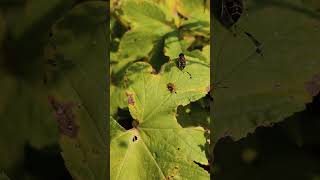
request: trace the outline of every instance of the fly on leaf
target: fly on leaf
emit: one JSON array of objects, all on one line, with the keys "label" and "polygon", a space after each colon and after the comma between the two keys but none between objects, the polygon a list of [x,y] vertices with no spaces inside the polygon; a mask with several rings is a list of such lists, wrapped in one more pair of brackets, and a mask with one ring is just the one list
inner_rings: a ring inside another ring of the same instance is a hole
[{"label": "fly on leaf", "polygon": [[[182,72],[186,66],[187,62],[186,64],[186,59],[183,53],[180,53],[179,56],[177,64],[178,67]],[[191,80],[192,77],[190,73],[186,71],[186,74],[187,72]]]}]

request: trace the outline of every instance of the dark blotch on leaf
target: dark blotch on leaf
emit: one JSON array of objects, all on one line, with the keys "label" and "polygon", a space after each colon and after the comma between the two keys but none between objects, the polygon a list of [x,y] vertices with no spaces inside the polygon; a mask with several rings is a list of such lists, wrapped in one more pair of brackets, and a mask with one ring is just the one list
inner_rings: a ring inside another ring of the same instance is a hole
[{"label": "dark blotch on leaf", "polygon": [[137,136],[134,136],[132,140],[134,142],[138,139]]},{"label": "dark blotch on leaf", "polygon": [[310,95],[312,96],[316,96],[320,91],[320,74],[316,74],[318,75],[314,75],[311,80],[305,83],[305,88]]},{"label": "dark blotch on leaf", "polygon": [[177,150],[180,150],[180,148],[177,148]]},{"label": "dark blotch on leaf", "polygon": [[128,148],[128,144],[126,142],[122,141],[120,143],[119,141],[119,146],[122,147],[126,148],[127,146]]},{"label": "dark blotch on leaf", "polygon": [[72,109],[74,105],[72,102],[63,103],[58,101],[58,100],[51,96],[48,97],[49,101],[49,102],[52,107],[54,111],[55,119],[57,120],[59,128],[60,133],[69,137],[74,138],[77,136],[78,132],[78,127],[75,123],[75,116],[72,110],[74,109]]},{"label": "dark blotch on leaf", "polygon": [[128,98],[128,104],[130,105],[134,105],[135,103],[133,96],[133,94],[126,93],[126,94]]},{"label": "dark blotch on leaf", "polygon": [[176,86],[172,83],[168,83],[167,85],[167,89],[171,92],[169,93],[174,93],[172,92],[176,93]]}]

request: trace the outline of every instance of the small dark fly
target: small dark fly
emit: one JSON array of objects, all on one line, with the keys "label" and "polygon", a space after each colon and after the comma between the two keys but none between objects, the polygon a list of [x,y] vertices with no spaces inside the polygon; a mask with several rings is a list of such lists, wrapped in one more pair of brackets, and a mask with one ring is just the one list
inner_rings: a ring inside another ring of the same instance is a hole
[{"label": "small dark fly", "polygon": [[[184,68],[186,67],[186,61],[185,57],[183,53],[180,53],[179,56],[177,64],[178,67],[181,71],[185,69]],[[189,77],[192,78],[191,74],[188,72],[186,70],[186,73],[188,73]]]},{"label": "small dark fly", "polygon": [[180,53],[179,56],[178,63],[178,67],[181,71],[182,70],[184,69],[186,65],[186,61],[185,57],[183,53]]}]

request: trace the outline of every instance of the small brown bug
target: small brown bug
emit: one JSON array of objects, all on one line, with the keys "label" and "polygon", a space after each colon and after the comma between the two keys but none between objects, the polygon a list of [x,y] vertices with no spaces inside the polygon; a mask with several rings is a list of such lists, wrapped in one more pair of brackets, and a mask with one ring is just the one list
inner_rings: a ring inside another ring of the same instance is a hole
[{"label": "small brown bug", "polygon": [[171,92],[169,93],[174,93],[172,92],[176,93],[176,86],[172,83],[168,83],[167,85],[167,89]]}]

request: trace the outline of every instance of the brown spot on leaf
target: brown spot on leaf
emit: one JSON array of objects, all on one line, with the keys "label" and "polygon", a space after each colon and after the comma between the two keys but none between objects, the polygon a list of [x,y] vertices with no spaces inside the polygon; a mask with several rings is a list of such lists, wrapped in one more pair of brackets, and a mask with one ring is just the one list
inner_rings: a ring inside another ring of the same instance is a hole
[{"label": "brown spot on leaf", "polygon": [[135,103],[134,99],[133,94],[127,93],[126,94],[128,98],[128,104],[130,105],[134,105]]},{"label": "brown spot on leaf", "polygon": [[174,93],[172,92],[176,93],[176,88],[175,84],[171,83],[168,83],[167,85],[167,89],[171,92],[169,93]]},{"label": "brown spot on leaf", "polygon": [[154,69],[152,69],[151,74],[157,74],[157,71]]},{"label": "brown spot on leaf", "polygon": [[312,96],[316,96],[320,91],[320,74],[317,74],[313,76],[311,80],[306,82],[305,84],[305,88],[310,95]]},{"label": "brown spot on leaf", "polygon": [[74,138],[77,136],[78,132],[78,127],[75,123],[75,116],[73,112],[74,103],[70,102],[62,103],[64,102],[59,102],[58,100],[51,96],[48,97],[49,102],[52,107],[54,111],[54,116],[58,123],[60,133],[69,137]]},{"label": "brown spot on leaf", "polygon": [[132,127],[137,128],[139,124],[140,123],[136,120],[133,120],[132,123]]}]

